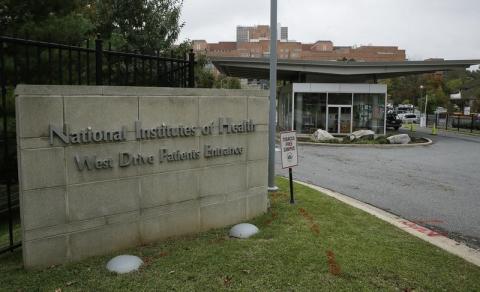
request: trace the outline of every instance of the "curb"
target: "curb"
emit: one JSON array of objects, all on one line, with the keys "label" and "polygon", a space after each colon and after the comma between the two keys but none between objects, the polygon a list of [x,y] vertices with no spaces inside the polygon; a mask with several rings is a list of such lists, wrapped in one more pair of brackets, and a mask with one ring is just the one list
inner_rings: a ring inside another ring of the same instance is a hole
[{"label": "curb", "polygon": [[[445,133],[449,133],[461,135],[471,137],[480,137],[480,133],[475,133],[463,132],[454,130],[450,130],[438,129],[437,127],[437,133],[443,132]],[[427,129],[432,129],[430,128],[429,128]],[[430,135],[432,135],[431,133]]]},{"label": "curb", "polygon": [[464,244],[451,239],[437,232],[393,214],[340,193],[321,187],[304,182],[295,180],[296,183],[312,188],[351,206],[366,212],[376,217],[401,229],[406,232],[419,238],[435,246],[459,257],[475,265],[480,267],[480,250],[473,249]]},{"label": "curb", "polygon": [[302,145],[314,145],[318,146],[339,147],[356,147],[377,148],[388,148],[405,147],[409,147],[428,146],[434,143],[433,142],[432,140],[428,138],[422,137],[422,138],[427,140],[428,141],[423,143],[407,144],[348,144],[326,143],[304,142],[297,141],[297,144]]}]

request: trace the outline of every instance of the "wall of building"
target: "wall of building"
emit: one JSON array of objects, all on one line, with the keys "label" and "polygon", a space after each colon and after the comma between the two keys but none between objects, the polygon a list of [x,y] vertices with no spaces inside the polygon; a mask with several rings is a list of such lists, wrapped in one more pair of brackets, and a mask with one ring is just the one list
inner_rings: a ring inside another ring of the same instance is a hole
[{"label": "wall of building", "polygon": [[[279,59],[296,59],[325,61],[350,60],[371,62],[406,61],[406,55],[405,50],[401,50],[396,47],[363,46],[358,48],[342,47],[336,48],[330,42],[310,44],[303,44],[299,42],[277,42],[277,54]],[[211,43],[204,44],[203,41],[194,41],[194,49],[196,53],[205,54],[208,56],[231,57],[246,57],[257,58],[269,56],[269,40],[260,40],[253,42],[238,42],[240,43],[230,42]]]},{"label": "wall of building", "polygon": [[[254,26],[236,26],[236,42],[239,43],[244,42],[248,42],[262,40],[268,40],[270,37],[270,25],[258,25]],[[279,40],[286,41],[288,40],[288,27],[282,27],[278,25],[277,37]]]},{"label": "wall of building", "polygon": [[[267,206],[268,92],[256,90],[223,90],[86,86],[31,86],[19,85],[16,90],[17,132],[24,267],[43,267],[82,259],[90,256],[104,254],[170,237],[229,225],[247,220],[265,212]],[[100,137],[111,137],[106,142]],[[172,129],[169,137],[167,127]],[[219,148],[217,152],[208,151]]]},{"label": "wall of building", "polygon": [[258,40],[267,39],[267,41],[270,37],[270,27],[267,25],[257,25],[259,26],[251,27],[249,31],[250,33],[250,40],[253,39]]},{"label": "wall of building", "polygon": [[[300,42],[288,41],[288,27],[279,27],[279,38],[280,40],[277,44],[277,54],[279,59],[295,59],[324,61],[349,60],[373,62],[400,61],[405,61],[406,57],[405,50],[402,50],[395,46],[364,46],[356,47],[344,46],[340,47],[334,46],[333,42],[329,40],[320,40],[314,43],[310,43],[304,44]],[[237,42],[231,42],[208,43],[203,40],[193,40],[193,47],[195,52],[209,56],[224,57],[243,57],[256,58],[267,57],[269,54],[269,49],[270,29],[268,25],[260,25],[256,26],[237,26]]]}]

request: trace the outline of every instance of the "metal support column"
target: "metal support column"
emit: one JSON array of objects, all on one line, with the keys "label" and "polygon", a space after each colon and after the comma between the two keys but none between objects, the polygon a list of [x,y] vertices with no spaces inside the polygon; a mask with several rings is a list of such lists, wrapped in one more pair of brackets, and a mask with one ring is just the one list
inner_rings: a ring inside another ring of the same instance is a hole
[{"label": "metal support column", "polygon": [[268,171],[268,191],[277,191],[278,187],[275,184],[275,144],[276,126],[275,122],[276,112],[277,68],[277,0],[271,0],[270,23],[270,90],[269,123],[269,148]]}]

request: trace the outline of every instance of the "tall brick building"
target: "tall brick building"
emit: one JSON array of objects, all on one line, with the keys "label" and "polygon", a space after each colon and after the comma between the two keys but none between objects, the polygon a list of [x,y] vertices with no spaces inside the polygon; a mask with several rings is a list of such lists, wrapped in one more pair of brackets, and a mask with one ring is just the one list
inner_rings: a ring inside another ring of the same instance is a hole
[{"label": "tall brick building", "polygon": [[[270,40],[270,27],[267,25],[258,25],[256,26],[237,26],[236,31],[236,39],[237,43],[244,42],[256,42],[262,40]],[[279,40],[284,41],[288,41],[288,27],[281,27],[281,25],[278,25],[278,30],[277,35]]]},{"label": "tall brick building", "polygon": [[[380,61],[406,61],[405,50],[401,50],[396,46],[362,46],[358,47],[342,46],[334,46],[333,42],[329,40],[320,40],[314,43],[304,43],[288,40],[288,27],[281,27],[279,33],[279,40],[277,46],[278,59],[326,60],[349,60],[373,62]],[[193,40],[193,48],[196,53],[205,54],[208,56],[257,58],[268,57],[269,53],[269,45],[270,27],[267,25],[260,25],[256,26],[237,26],[237,42],[229,42],[209,43],[205,40]]]}]

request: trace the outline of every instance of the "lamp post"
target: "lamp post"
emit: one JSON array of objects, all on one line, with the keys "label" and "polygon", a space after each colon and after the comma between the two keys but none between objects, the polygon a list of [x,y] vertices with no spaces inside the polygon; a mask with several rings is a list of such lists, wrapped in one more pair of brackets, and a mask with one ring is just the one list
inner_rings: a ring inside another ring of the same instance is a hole
[{"label": "lamp post", "polygon": [[[426,89],[425,91],[425,98],[424,113],[425,117],[427,113],[428,98],[428,94],[426,93]],[[424,89],[426,88],[422,85],[420,85],[421,93],[422,94]]]},{"label": "lamp post", "polygon": [[427,124],[427,111],[428,99],[428,95],[425,88],[422,84],[421,86],[420,84],[421,96],[424,89],[425,89],[425,98],[424,111],[424,115],[422,123],[426,128]]}]

